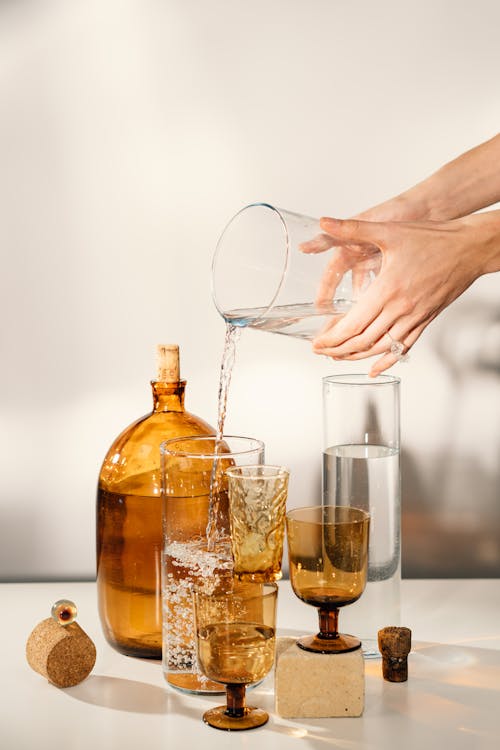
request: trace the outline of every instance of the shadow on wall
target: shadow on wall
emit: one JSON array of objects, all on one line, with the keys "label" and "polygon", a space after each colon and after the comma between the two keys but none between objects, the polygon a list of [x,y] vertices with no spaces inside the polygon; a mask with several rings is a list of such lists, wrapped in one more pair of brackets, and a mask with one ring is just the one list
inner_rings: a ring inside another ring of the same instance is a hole
[{"label": "shadow on wall", "polygon": [[[433,456],[433,467],[427,466],[424,473],[429,477],[433,477],[425,488],[421,480],[422,471],[417,471],[411,456],[403,452],[401,459],[402,473],[402,572],[403,578],[500,578],[500,504],[498,496],[499,474],[495,476],[486,474],[478,463],[471,459],[444,454]],[[457,484],[463,479],[463,487],[468,496],[468,507],[453,508],[440,506],[442,496],[440,490],[444,471],[454,473]],[[469,492],[469,488],[472,483],[475,489]]]},{"label": "shadow on wall", "polygon": [[450,374],[452,383],[449,398],[451,406],[448,425],[449,443],[441,453],[423,455],[417,464],[412,456],[404,452],[401,457],[402,479],[402,575],[407,578],[500,578],[500,311],[497,307],[470,303],[448,315],[447,321],[435,343],[435,351]]},{"label": "shadow on wall", "polygon": [[0,513],[0,582],[26,580],[25,576],[19,575],[19,559],[24,555],[35,561],[40,552],[40,533],[38,529],[40,518],[36,510],[31,511],[21,506],[20,508],[10,507]]}]

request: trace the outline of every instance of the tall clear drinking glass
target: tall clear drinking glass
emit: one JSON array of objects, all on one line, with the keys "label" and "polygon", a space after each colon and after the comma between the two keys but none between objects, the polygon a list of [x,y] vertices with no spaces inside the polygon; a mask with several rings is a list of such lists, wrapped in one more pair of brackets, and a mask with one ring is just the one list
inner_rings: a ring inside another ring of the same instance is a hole
[{"label": "tall clear drinking glass", "polygon": [[323,461],[323,502],[327,505],[348,505],[368,511],[371,517],[368,559],[368,582],[362,600],[345,614],[349,628],[361,636],[365,657],[378,656],[377,633],[382,627],[400,624],[400,506],[400,443],[399,378],[387,375],[380,375],[374,378],[361,374],[327,376],[323,381],[324,446]]},{"label": "tall clear drinking glass", "polygon": [[380,257],[379,249],[369,246],[331,249],[331,238],[324,234],[318,220],[263,203],[256,203],[247,206],[238,212],[227,225],[218,242],[212,263],[212,288],[214,301],[218,310],[228,323],[241,327],[246,326],[309,340],[326,327],[330,327],[345,314],[370,282],[377,270]]},{"label": "tall clear drinking glass", "polygon": [[196,656],[196,642],[191,590],[194,584],[208,593],[233,579],[233,568],[229,532],[229,512],[227,478],[225,471],[230,467],[264,462],[264,443],[252,438],[224,436],[220,439],[202,436],[168,440],[161,445],[163,538],[162,565],[163,672],[169,684],[181,690],[197,693],[220,693],[223,687],[212,682],[199,671]]}]

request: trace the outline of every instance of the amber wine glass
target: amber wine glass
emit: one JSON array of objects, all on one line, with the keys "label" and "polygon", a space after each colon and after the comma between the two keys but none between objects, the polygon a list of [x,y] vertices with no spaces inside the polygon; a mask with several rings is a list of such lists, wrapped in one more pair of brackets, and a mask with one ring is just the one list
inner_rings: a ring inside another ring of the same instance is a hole
[{"label": "amber wine glass", "polygon": [[273,666],[275,649],[276,608],[278,587],[276,583],[243,583],[235,581],[230,587],[208,594],[200,588],[193,589],[197,645],[197,654],[200,670],[209,679],[226,685],[226,705],[207,710],[203,716],[203,721],[213,727],[224,730],[244,730],[261,726],[267,722],[269,717],[266,711],[245,705],[245,691],[247,685],[263,680]]},{"label": "amber wine glass", "polygon": [[365,587],[367,576],[369,521],[369,514],[359,508],[325,505],[295,509],[286,515],[290,580],[295,595],[304,602],[319,609],[319,631],[317,635],[301,637],[297,643],[304,650],[322,653],[341,653],[357,650],[362,642],[354,636],[338,633],[338,608],[354,603],[361,595]]}]

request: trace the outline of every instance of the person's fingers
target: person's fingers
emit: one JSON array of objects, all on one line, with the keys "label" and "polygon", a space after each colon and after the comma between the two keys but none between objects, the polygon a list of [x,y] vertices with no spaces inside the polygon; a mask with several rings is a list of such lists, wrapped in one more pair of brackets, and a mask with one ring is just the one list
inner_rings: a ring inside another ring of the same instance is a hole
[{"label": "person's fingers", "polygon": [[367,288],[381,268],[382,254],[378,247],[371,245],[351,245],[337,248],[332,254],[328,265],[324,271],[321,279],[316,301],[320,303],[327,303],[331,302],[340,281],[347,271],[352,270],[352,291],[349,299],[356,301]]},{"label": "person's fingers", "polygon": [[407,352],[418,338],[433,317],[429,317],[423,322],[410,316],[390,317],[386,314],[379,316],[363,333],[350,339],[337,347],[327,347],[320,350],[314,349],[315,353],[322,353],[337,359],[357,360],[371,357],[380,354],[387,353],[394,342],[399,342],[403,344],[404,348],[403,354]]},{"label": "person's fingers", "polygon": [[399,361],[399,357],[395,355],[390,351],[385,353],[382,357],[377,360],[368,373],[370,377],[375,377],[379,374],[383,372],[391,367]]},{"label": "person's fingers", "polygon": [[371,269],[367,263],[361,263],[352,267],[352,295],[354,300],[358,299],[361,294],[362,294],[369,284],[371,280]]},{"label": "person's fingers", "polygon": [[344,354],[339,353],[337,349],[331,349],[332,353],[330,356],[336,359],[355,361],[386,353],[390,350],[391,340],[385,333],[377,342],[371,344],[365,349],[359,349],[357,348],[350,353]]},{"label": "person's fingers", "polygon": [[[340,278],[349,268],[353,268],[361,261],[359,268],[359,277],[355,271],[353,281],[356,286],[361,283],[361,267],[366,264],[380,271],[384,249],[384,227],[375,223],[354,220],[340,221],[333,219],[321,219],[322,226],[334,228],[334,225],[341,225],[343,230],[350,236],[369,238],[369,247],[354,249],[348,245],[341,246],[332,256],[320,282],[315,302],[319,304],[331,301]],[[376,279],[363,295],[363,303],[357,303],[341,321],[335,321],[335,330],[333,334],[326,328],[313,342],[315,347],[336,346],[362,331],[378,316],[386,301],[384,295],[379,292]]]},{"label": "person's fingers", "polygon": [[[364,351],[340,357],[338,356],[330,355],[326,352],[321,352],[335,360],[344,360],[355,361],[362,359],[369,358],[378,354],[383,354],[372,366],[369,372],[369,377],[374,377],[388,369],[401,360],[402,356],[405,356],[413,346],[434,316],[433,316],[414,328],[405,337],[401,334],[397,334],[397,324],[393,327],[389,333],[385,333],[381,338],[368,349]],[[404,350],[399,354],[392,352],[390,347],[395,342],[401,342],[404,346]]]},{"label": "person's fingers", "polygon": [[336,359],[355,361],[372,357],[377,355],[390,353],[391,347],[394,343],[402,343],[404,348],[401,354],[405,355],[411,347],[410,338],[409,336],[405,337],[401,336],[398,338],[393,337],[391,333],[387,332],[380,339],[365,350],[355,351],[354,353],[343,355],[339,355],[334,349],[334,353],[332,356]]},{"label": "person's fingers", "polygon": [[354,219],[344,220],[340,220],[328,217],[324,217],[320,219],[320,225],[323,230],[335,240],[337,244],[371,244],[381,248],[385,243],[387,230],[386,229],[386,224],[374,222],[362,221]]},{"label": "person's fingers", "polygon": [[330,235],[322,233],[307,241],[299,244],[299,250],[306,254],[314,254],[323,252],[335,246],[335,240]]},{"label": "person's fingers", "polygon": [[[372,366],[369,372],[370,377],[374,377],[387,369],[400,360],[400,357],[394,354],[389,350],[386,354],[375,362]],[[402,342],[405,346],[404,355],[411,349],[431,320],[432,318],[418,326],[407,335]]]},{"label": "person's fingers", "polygon": [[347,248],[337,248],[332,254],[325,268],[321,277],[316,296],[316,304],[327,304],[331,303],[338,285],[343,276],[352,266],[352,260],[350,252]]},{"label": "person's fingers", "polygon": [[[391,320],[386,315],[379,315],[366,329],[359,334],[349,338],[338,345],[330,345],[326,344],[320,347],[314,340],[313,347],[315,352],[324,354],[338,358],[343,358],[360,353],[367,357],[382,352],[387,349],[382,340],[391,324]],[[334,328],[331,333],[334,334]],[[341,321],[336,324],[340,325]]]},{"label": "person's fingers", "polygon": [[[410,315],[404,315],[397,305],[388,303],[384,307],[382,311],[360,334],[353,336],[339,344],[323,347],[323,351],[330,356],[345,357],[361,353],[361,356],[371,356],[386,351],[388,339],[399,340],[404,343],[407,335],[421,322]],[[336,333],[332,327],[331,339]],[[314,341],[315,351],[318,347]],[[336,324],[340,325],[341,321]]]},{"label": "person's fingers", "polygon": [[[313,340],[314,349],[319,353],[321,349],[338,347],[354,337],[359,335],[378,318],[384,308],[385,300],[378,290],[377,278],[364,294],[362,299],[355,304],[344,317],[339,320],[335,320]],[[377,341],[385,330],[381,328],[372,334],[365,343]],[[385,319],[388,325],[390,320],[395,320],[388,315]]]}]

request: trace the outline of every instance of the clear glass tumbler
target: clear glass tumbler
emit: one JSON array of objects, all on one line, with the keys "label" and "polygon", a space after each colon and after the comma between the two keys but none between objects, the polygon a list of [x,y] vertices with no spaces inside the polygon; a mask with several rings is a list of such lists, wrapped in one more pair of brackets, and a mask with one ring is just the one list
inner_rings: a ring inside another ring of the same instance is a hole
[{"label": "clear glass tumbler", "polygon": [[[335,324],[339,317],[345,314],[371,281],[378,268],[379,250],[371,246],[355,246],[331,249],[332,241],[321,229],[319,220],[272,206],[266,203],[255,203],[247,206],[238,212],[226,226],[218,242],[212,264],[212,289],[215,305],[226,321],[240,327],[246,326],[309,340],[325,328]],[[312,243],[316,251],[305,251]]]},{"label": "clear glass tumbler", "polygon": [[162,470],[162,507],[163,529],[162,569],[163,671],[169,684],[181,690],[196,693],[220,693],[223,688],[200,673],[196,658],[196,643],[191,591],[193,584],[209,592],[232,580],[233,570],[229,533],[229,517],[226,469],[236,466],[262,463],[264,459],[264,443],[252,438],[224,436],[220,439],[202,436],[168,440],[161,445]]},{"label": "clear glass tumbler", "polygon": [[324,447],[323,460],[323,504],[359,507],[368,512],[371,518],[368,563],[368,581],[364,595],[358,604],[346,613],[347,625],[362,637],[364,656],[378,656],[377,635],[379,628],[400,623],[400,516],[401,512],[400,481],[400,443],[399,378],[387,375],[380,375],[374,378],[361,374],[327,376],[323,381]]}]

